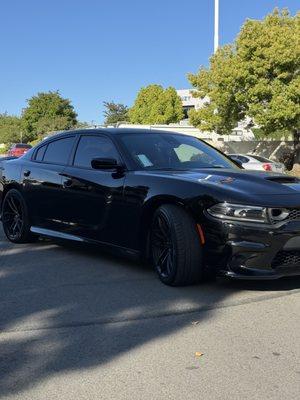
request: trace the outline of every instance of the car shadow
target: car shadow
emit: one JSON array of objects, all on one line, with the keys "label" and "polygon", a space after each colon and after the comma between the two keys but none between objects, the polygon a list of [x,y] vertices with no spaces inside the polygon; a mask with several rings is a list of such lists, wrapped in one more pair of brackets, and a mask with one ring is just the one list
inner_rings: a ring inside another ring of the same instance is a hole
[{"label": "car shadow", "polygon": [[4,397],[27,389],[54,375],[76,370],[82,370],[103,365],[131,352],[135,349],[161,337],[168,336],[195,322],[200,325],[205,319],[212,318],[217,308],[237,306],[246,303],[284,295],[289,291],[300,288],[300,278],[289,279],[267,282],[241,282],[219,279],[214,282],[189,287],[177,288],[168,287],[161,284],[149,266],[110,255],[91,247],[58,246],[50,241],[43,241],[29,245],[12,245],[6,241],[0,231],[0,396]]}]

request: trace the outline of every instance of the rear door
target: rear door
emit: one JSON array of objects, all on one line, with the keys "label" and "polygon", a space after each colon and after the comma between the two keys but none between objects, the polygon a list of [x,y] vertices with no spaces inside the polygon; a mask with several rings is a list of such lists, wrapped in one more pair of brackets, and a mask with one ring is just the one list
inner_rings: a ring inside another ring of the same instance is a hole
[{"label": "rear door", "polygon": [[24,191],[29,209],[32,225],[55,230],[61,230],[65,223],[64,216],[62,212],[63,197],[64,193],[62,185],[62,173],[68,162],[75,142],[75,135],[69,135],[52,141],[40,146],[35,152],[31,161],[25,161],[22,172]]},{"label": "rear door", "polygon": [[64,198],[64,212],[68,217],[68,233],[94,240],[121,245],[122,239],[122,228],[124,213],[124,207],[123,188],[125,177],[125,173],[118,173],[114,170],[104,170],[94,169],[90,166],[93,158],[113,158],[121,162],[121,157],[110,137],[98,134],[85,134],[80,137],[71,165],[65,168],[63,174]]}]

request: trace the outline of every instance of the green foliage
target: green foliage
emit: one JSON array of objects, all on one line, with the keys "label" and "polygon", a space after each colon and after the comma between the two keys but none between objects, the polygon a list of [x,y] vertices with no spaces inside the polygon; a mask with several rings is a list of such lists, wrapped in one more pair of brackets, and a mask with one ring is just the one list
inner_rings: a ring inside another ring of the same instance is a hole
[{"label": "green foliage", "polygon": [[77,116],[71,103],[70,100],[62,98],[58,91],[54,92],[50,92],[44,93],[39,93],[28,100],[28,106],[23,110],[22,121],[23,130],[27,140],[33,140],[40,136],[41,136],[48,132],[71,129],[77,124]]},{"label": "green foliage", "polygon": [[[268,136],[268,138],[275,140],[287,140],[285,141],[291,140],[291,132],[290,132],[287,130],[276,130],[278,131],[271,132]],[[252,128],[252,131],[254,135],[256,140],[263,140],[266,138],[266,134],[264,130],[260,128]]]},{"label": "green foliage", "polygon": [[129,121],[128,111],[129,111],[128,107],[125,105],[118,103],[114,103],[113,101],[111,102],[103,102],[103,104],[105,108],[104,113],[103,112],[105,118],[104,123],[106,125],[111,125],[115,124],[119,122],[124,122]]},{"label": "green foliage", "polygon": [[221,134],[229,132],[241,120],[247,115],[252,118],[254,122],[260,126],[260,133],[267,135],[277,132],[292,132],[296,134],[300,129],[300,14],[292,17],[287,10],[275,11],[262,20],[247,20],[241,30],[234,43],[221,48],[211,57],[209,68],[201,68],[197,75],[189,74],[189,80],[197,90],[195,95],[202,98],[208,96],[210,101],[204,108],[190,113],[190,119],[192,124],[204,130],[214,130]]},{"label": "green foliage", "polygon": [[21,123],[20,119],[16,116],[11,116],[5,113],[4,114],[0,114],[0,143],[4,143],[7,144],[16,142],[20,142],[21,138]]},{"label": "green foliage", "polygon": [[91,126],[88,122],[82,121],[78,121],[75,127],[76,129],[80,129],[89,128]]},{"label": "green foliage", "polygon": [[170,87],[166,89],[159,85],[150,85],[141,89],[138,94],[134,104],[129,113],[130,122],[138,124],[164,124],[175,123],[179,121],[183,118],[182,103],[174,88]]}]

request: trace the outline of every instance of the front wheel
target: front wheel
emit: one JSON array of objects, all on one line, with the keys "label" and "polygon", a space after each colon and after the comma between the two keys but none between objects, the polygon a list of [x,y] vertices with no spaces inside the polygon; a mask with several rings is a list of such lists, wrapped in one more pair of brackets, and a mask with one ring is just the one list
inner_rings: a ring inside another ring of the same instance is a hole
[{"label": "front wheel", "polygon": [[32,241],[35,237],[30,231],[30,227],[27,208],[25,201],[22,195],[19,191],[15,189],[10,189],[7,193],[3,201],[2,210],[2,220],[4,232],[6,236],[11,242],[16,243],[24,243]]},{"label": "front wheel", "polygon": [[167,285],[176,286],[183,286],[192,284],[200,281],[203,275],[202,254],[202,246],[196,228],[196,223],[188,213],[183,209],[174,205],[163,205],[157,209],[154,215],[151,229],[150,242],[153,263],[161,281]]}]

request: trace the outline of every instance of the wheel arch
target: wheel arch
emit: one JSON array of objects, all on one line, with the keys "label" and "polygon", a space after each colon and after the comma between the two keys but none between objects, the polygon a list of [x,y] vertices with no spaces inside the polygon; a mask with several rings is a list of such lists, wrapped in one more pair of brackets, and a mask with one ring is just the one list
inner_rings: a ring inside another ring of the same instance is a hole
[{"label": "wheel arch", "polygon": [[9,190],[14,189],[18,190],[18,191],[22,192],[22,186],[16,182],[13,182],[6,184],[3,189],[1,200],[1,214],[2,212],[2,207],[3,201],[5,197]]},{"label": "wheel arch", "polygon": [[170,204],[175,205],[184,209],[189,213],[192,214],[188,207],[183,200],[175,196],[168,195],[164,196],[156,196],[148,200],[144,205],[142,211],[140,227],[139,232],[140,248],[143,258],[149,259],[149,233],[152,219],[155,212],[160,206]]}]

